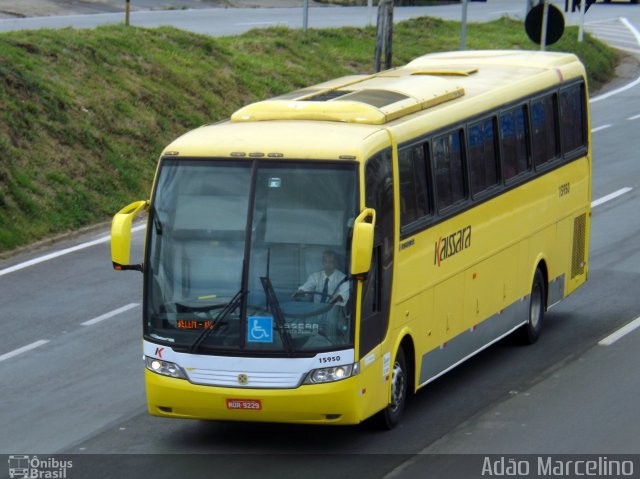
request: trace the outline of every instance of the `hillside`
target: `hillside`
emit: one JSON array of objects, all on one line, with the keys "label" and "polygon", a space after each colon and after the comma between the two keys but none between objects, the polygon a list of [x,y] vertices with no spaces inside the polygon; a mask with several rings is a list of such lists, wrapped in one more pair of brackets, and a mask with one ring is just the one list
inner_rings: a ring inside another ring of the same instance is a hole
[{"label": "hillside", "polygon": [[[255,30],[238,37],[213,38],[169,28],[152,29],[117,26],[86,30],[43,30],[0,34],[0,149],[0,252],[7,252],[15,248],[51,236],[109,219],[116,211],[133,200],[148,197],[159,153],[164,145],[190,128],[223,119],[241,105],[338,76],[371,71],[375,32],[373,28],[298,31],[279,28]],[[458,49],[459,23],[425,18],[400,23],[394,30],[394,64],[402,64],[426,52]],[[552,49],[577,52],[588,67],[591,89],[608,80],[618,59],[615,52],[588,36],[585,44],[577,45],[575,28],[569,28],[562,40]],[[521,22],[503,19],[486,24],[469,25],[468,48],[538,48],[526,38]]]}]

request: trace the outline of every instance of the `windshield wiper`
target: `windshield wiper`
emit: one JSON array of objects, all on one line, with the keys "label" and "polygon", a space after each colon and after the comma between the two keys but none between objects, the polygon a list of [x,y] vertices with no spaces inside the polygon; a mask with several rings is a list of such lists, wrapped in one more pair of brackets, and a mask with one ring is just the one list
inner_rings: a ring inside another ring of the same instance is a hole
[{"label": "windshield wiper", "polygon": [[266,296],[267,303],[272,311],[277,323],[281,338],[290,356],[293,356],[293,349],[292,340],[289,333],[286,328],[286,323],[278,300],[270,280],[268,277],[261,277],[260,280]]},{"label": "windshield wiper", "polygon": [[189,348],[189,353],[194,354],[202,343],[211,333],[218,324],[240,305],[245,293],[241,290],[232,298],[218,314],[209,326],[203,330]]}]

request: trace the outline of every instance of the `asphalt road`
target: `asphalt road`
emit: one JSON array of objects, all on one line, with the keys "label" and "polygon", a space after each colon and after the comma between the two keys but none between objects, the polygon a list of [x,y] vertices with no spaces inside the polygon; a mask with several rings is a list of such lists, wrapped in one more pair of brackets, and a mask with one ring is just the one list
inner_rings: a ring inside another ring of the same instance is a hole
[{"label": "asphalt road", "polygon": [[[150,28],[168,25],[198,33],[217,35],[232,35],[242,33],[254,28],[262,28],[268,26],[286,26],[292,28],[302,28],[302,7],[294,8],[289,7],[256,9],[230,8],[193,9],[164,11],[135,11],[131,13],[131,25]],[[111,8],[104,13],[85,15],[63,15],[40,17],[0,19],[0,32],[21,29],[56,28],[72,27],[77,28],[93,28],[97,26],[124,22],[124,12],[113,13]],[[320,28],[350,26],[364,26],[376,21],[374,8],[371,13],[366,7],[331,7],[309,9],[308,27],[313,28]],[[526,1],[522,0],[490,0],[485,3],[470,3],[468,9],[469,21],[482,22],[498,18],[505,15],[524,18]],[[447,19],[460,21],[462,12],[460,4],[425,7],[395,7],[394,12],[394,20],[399,21],[418,16],[429,15]],[[633,6],[612,4],[614,5],[600,5],[589,12],[588,20],[617,18],[621,16],[634,15],[639,9]],[[566,20],[570,23],[578,21],[578,14],[569,14]],[[562,0],[554,0],[559,7],[565,4]]]},{"label": "asphalt road", "polygon": [[[445,456],[451,454],[640,453],[639,361],[640,328],[606,346],[597,343],[640,316],[640,247],[640,164],[637,160],[640,122],[640,80],[628,88],[610,96],[592,99],[592,116],[594,170],[593,199],[599,202],[592,211],[590,282],[548,314],[544,334],[534,347],[517,347],[506,339],[421,390],[408,406],[404,422],[392,432],[379,433],[370,424],[344,428],[167,420],[148,417],[145,411],[140,316],[141,274],[111,271],[106,229],[0,262],[0,454],[88,454],[74,457],[78,463],[67,477],[210,477],[213,470],[216,477],[374,477],[480,477],[478,456]],[[140,255],[142,231],[138,231],[133,256]],[[69,251],[47,261],[45,255]],[[613,193],[620,195],[599,203]],[[0,478],[7,471],[0,465]]]},{"label": "asphalt road", "polygon": [[[130,20],[132,25],[149,28],[169,25],[197,33],[219,36],[240,34],[255,28],[263,28],[271,26],[283,26],[291,28],[303,28],[303,8],[283,8],[210,8],[157,11],[132,11]],[[628,29],[620,28],[620,18],[627,18],[636,25],[640,25],[640,7],[626,3],[598,3],[590,9],[585,17],[585,28],[620,48],[629,49],[634,53],[639,52],[638,39],[629,34]],[[124,12],[113,12],[113,5],[106,5],[104,13],[62,15],[20,18],[0,18],[0,32],[24,29],[55,28],[93,28],[103,25],[124,23]],[[324,28],[348,26],[364,26],[375,23],[375,9],[370,10],[365,7],[329,7],[309,9],[308,28]],[[469,2],[468,13],[468,22],[485,22],[505,15],[522,19],[526,12],[524,0],[489,0],[485,2]],[[460,21],[462,10],[459,4],[425,7],[395,7],[394,19],[398,21],[425,15]],[[580,21],[578,13],[566,13],[565,18],[566,24],[576,24]],[[552,0],[555,5],[563,10],[564,0]],[[92,12],[97,8],[97,4],[91,3]],[[149,4],[142,1],[141,6]]]}]

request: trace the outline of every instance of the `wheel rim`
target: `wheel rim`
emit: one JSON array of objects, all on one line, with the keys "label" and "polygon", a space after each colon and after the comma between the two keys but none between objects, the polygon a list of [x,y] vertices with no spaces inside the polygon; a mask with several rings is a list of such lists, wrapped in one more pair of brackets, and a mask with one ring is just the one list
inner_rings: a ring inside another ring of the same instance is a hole
[{"label": "wheel rim", "polygon": [[539,325],[541,316],[542,308],[542,293],[540,287],[536,284],[533,289],[531,294],[530,317],[530,324],[533,329],[537,329]]},{"label": "wheel rim", "polygon": [[405,391],[405,376],[400,363],[396,361],[393,368],[392,377],[392,382],[391,401],[390,408],[392,412],[396,412],[401,405],[404,399]]}]

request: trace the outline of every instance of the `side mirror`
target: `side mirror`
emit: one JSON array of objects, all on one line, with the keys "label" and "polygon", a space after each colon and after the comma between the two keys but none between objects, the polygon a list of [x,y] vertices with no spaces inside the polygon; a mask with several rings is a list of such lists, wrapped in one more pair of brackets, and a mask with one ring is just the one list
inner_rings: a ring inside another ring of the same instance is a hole
[{"label": "side mirror", "polygon": [[373,250],[375,219],[375,210],[370,208],[365,208],[354,221],[353,230],[351,256],[351,275],[356,277],[356,279],[361,280],[365,279],[370,269],[371,261]]},{"label": "side mirror", "polygon": [[133,270],[142,271],[142,264],[129,265],[130,257],[131,233],[133,219],[143,210],[148,208],[148,201],[137,201],[120,210],[114,217],[112,221],[111,234],[111,256],[114,270]]}]

